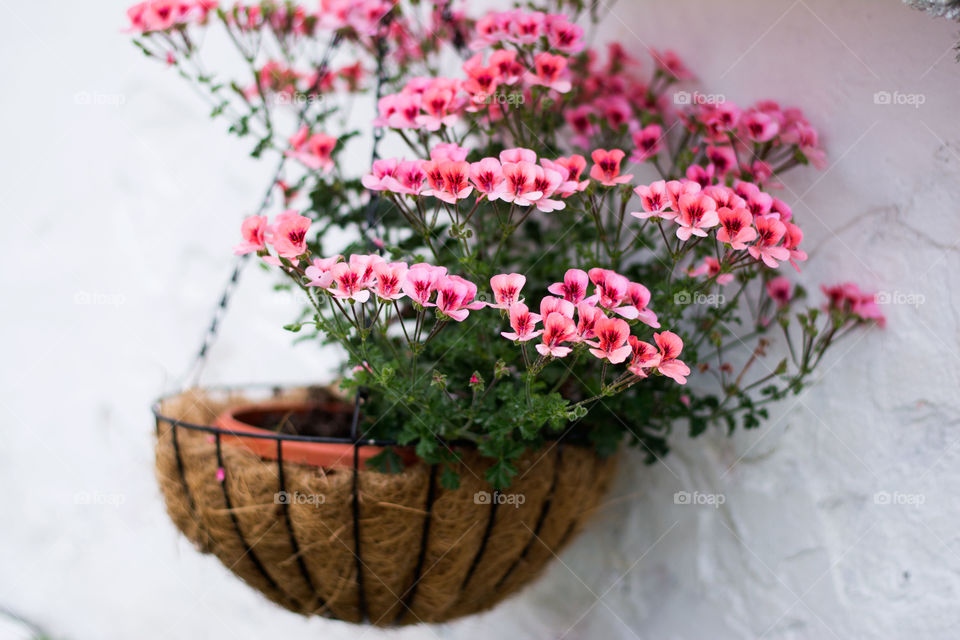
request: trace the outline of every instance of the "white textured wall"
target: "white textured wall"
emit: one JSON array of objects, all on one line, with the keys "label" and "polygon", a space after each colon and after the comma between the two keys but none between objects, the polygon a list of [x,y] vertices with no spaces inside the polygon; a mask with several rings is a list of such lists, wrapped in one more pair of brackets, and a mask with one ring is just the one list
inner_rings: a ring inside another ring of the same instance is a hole
[{"label": "white textured wall", "polygon": [[[959,28],[886,0],[620,2],[607,28],[633,45],[674,46],[703,78],[703,89],[742,102],[768,97],[803,107],[823,135],[832,163],[825,173],[803,170],[790,176],[786,198],[804,225],[813,256],[802,280],[812,289],[822,280],[854,279],[899,299],[913,295],[924,303],[889,305],[889,329],[856,337],[838,348],[824,368],[826,380],[797,399],[785,401],[763,430],[734,437],[676,438],[674,455],[650,468],[627,456],[612,504],[537,586],[488,615],[445,626],[386,634],[292,615],[261,600],[211,558],[196,554],[167,521],[153,481],[149,402],[185,368],[230,265],[229,250],[238,220],[259,196],[266,171],[206,120],[199,100],[169,72],[140,58],[118,31],[125,1],[5,3],[0,29],[0,52],[5,72],[0,192],[4,229],[0,326],[0,601],[67,638],[473,638],[492,629],[515,638],[785,639],[790,638],[956,638],[960,629],[960,449],[958,249],[960,238],[960,69],[949,50]],[[326,358],[309,347],[291,348],[279,327],[293,307],[268,295],[269,278],[249,270],[208,373],[210,381],[305,380],[324,375]],[[676,491],[724,495],[722,507],[674,505]],[[874,104],[877,90],[925,96],[921,107]]]}]

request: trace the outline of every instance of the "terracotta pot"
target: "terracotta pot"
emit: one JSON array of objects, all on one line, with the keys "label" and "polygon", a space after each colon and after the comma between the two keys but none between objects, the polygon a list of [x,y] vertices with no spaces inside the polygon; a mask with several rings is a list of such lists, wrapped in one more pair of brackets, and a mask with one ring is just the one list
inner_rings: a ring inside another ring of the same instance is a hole
[{"label": "terracotta pot", "polygon": [[[276,430],[262,428],[264,424],[276,425],[286,420],[292,423],[302,422],[309,417],[330,416],[330,423],[340,422],[349,425],[353,409],[351,405],[339,402],[315,403],[279,400],[242,405],[227,409],[216,418],[215,426],[234,433],[277,434]],[[354,464],[354,444],[347,442],[324,442],[291,440],[283,439],[280,444],[284,461],[315,466],[328,469],[352,468]],[[240,436],[224,436],[223,443],[241,446],[264,459],[276,460],[278,456],[278,440],[273,438],[247,438]],[[363,469],[367,461],[383,451],[384,447],[363,445],[358,448],[358,465]],[[321,433],[301,434],[329,438],[349,439],[349,430],[337,429],[335,424],[330,424],[326,430],[320,429]],[[417,458],[412,452],[398,449],[400,456],[408,465]]]}]

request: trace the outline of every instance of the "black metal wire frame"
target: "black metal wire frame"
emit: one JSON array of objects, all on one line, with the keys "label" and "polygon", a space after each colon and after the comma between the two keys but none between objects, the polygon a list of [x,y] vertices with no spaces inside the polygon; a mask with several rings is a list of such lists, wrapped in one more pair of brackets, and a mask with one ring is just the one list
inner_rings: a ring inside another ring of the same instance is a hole
[{"label": "black metal wire frame", "polygon": [[[280,493],[286,491],[283,463],[283,441],[289,441],[352,445],[352,503],[351,508],[358,604],[363,622],[369,621],[364,582],[364,565],[362,558],[359,494],[359,451],[362,446],[389,447],[399,445],[395,440],[363,438],[359,432],[360,407],[365,396],[364,391],[358,391],[354,404],[349,437],[311,436],[268,432],[260,433],[239,432],[210,425],[201,425],[164,415],[163,404],[179,393],[175,393],[158,399],[152,408],[159,437],[161,423],[169,423],[179,477],[191,511],[196,522],[200,522],[195,502],[187,481],[178,435],[178,428],[214,435],[218,468],[223,469],[222,492],[235,531],[245,553],[266,583],[278,593],[286,597],[297,610],[306,612],[306,606],[287,593],[268,572],[245,536],[234,513],[228,488],[229,474],[223,460],[222,449],[222,436],[275,440],[277,447],[277,473]],[[419,552],[412,584],[398,599],[403,606],[392,623],[398,625],[411,608],[423,570],[437,491],[438,465],[431,465],[425,505],[425,512]],[[537,540],[551,508],[563,460],[564,440],[575,424],[558,438],[553,478],[530,538],[520,554],[499,580],[495,588],[499,590],[528,555]],[[300,553],[300,544],[289,513],[289,503],[283,500],[282,511],[292,550],[302,577],[316,597],[314,613],[327,605],[318,593]],[[460,587],[461,594],[465,591],[484,555],[496,521],[499,491],[493,491],[483,536]],[[245,388],[261,388],[271,390],[276,394],[281,388],[275,385],[208,386],[209,390],[230,391]],[[557,546],[563,547],[576,529],[576,520],[565,530]],[[329,608],[323,615],[331,615]]]}]

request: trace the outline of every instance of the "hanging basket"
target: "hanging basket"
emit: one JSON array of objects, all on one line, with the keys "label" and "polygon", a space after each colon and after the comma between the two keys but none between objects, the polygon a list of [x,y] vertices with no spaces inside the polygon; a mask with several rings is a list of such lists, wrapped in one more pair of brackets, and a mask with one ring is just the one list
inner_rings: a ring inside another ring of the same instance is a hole
[{"label": "hanging basket", "polygon": [[[445,621],[485,610],[532,581],[573,536],[604,495],[615,461],[601,458],[588,448],[558,442],[524,455],[517,463],[519,471],[508,491],[497,494],[482,477],[489,463],[472,449],[461,449],[460,488],[448,491],[440,485],[438,467],[415,461],[399,473],[387,474],[368,469],[361,464],[364,449],[392,444],[376,441],[244,431],[242,437],[218,419],[226,410],[261,400],[323,404],[337,401],[330,389],[315,387],[254,392],[249,389],[196,389],[162,399],[154,408],[157,428],[156,471],[168,512],[176,525],[202,552],[215,554],[225,566],[277,604],[297,613],[386,626]],[[331,444],[349,448],[349,463],[343,468],[324,468],[290,461],[292,446],[312,443]]]}]

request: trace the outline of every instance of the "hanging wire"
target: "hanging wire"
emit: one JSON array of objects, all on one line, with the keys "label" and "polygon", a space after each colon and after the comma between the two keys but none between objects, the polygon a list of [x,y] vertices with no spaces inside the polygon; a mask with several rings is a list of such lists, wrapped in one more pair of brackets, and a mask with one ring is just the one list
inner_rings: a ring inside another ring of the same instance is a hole
[{"label": "hanging wire", "polygon": [[[250,253],[237,256],[230,276],[217,304],[212,318],[204,335],[200,346],[179,387],[183,389],[197,386],[206,363],[209,351],[217,339],[221,321],[231,300],[244,267],[249,263]],[[312,85],[307,90],[308,95],[318,90],[329,68],[332,55],[342,39],[342,35],[338,32],[333,35],[326,48],[317,69],[316,77]],[[254,215],[262,215],[271,203],[274,190],[286,164],[287,157],[284,153],[280,159],[257,210]],[[306,99],[298,114],[298,125],[304,123],[307,111],[311,103]]]}]

